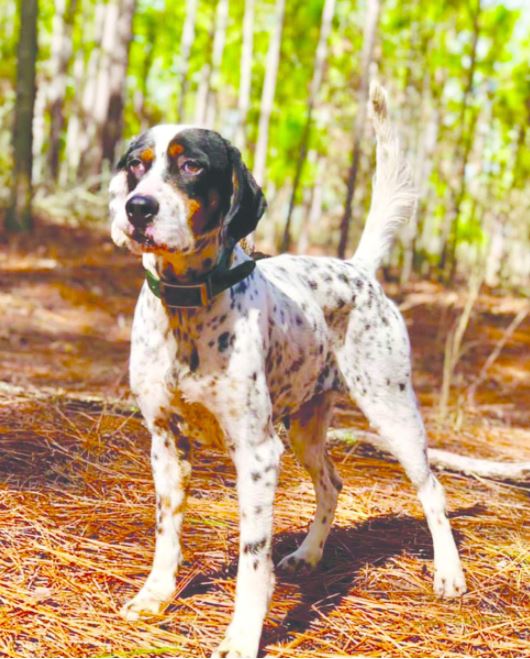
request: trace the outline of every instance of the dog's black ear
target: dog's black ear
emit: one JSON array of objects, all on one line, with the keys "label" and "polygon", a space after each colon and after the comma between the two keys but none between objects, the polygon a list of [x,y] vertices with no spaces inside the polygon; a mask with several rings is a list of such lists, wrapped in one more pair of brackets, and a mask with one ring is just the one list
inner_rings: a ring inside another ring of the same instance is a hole
[{"label": "dog's black ear", "polygon": [[123,154],[115,165],[114,169],[117,172],[125,169],[127,164],[128,150],[127,152]]},{"label": "dog's black ear", "polygon": [[224,221],[226,233],[236,242],[249,234],[255,229],[267,206],[266,200],[261,189],[248,169],[242,161],[239,150],[227,142],[226,144],[232,166],[233,193],[230,207]]}]

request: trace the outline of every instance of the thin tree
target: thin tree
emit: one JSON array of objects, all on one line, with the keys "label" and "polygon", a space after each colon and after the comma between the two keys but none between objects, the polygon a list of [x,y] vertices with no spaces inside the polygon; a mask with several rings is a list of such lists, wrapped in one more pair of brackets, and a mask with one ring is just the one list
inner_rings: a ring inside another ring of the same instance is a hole
[{"label": "thin tree", "polygon": [[91,44],[88,61],[84,62],[83,49],[78,49],[74,56],[73,71],[73,79],[75,88],[78,92],[73,100],[68,119],[65,154],[61,175],[62,182],[67,181],[72,182],[78,178],[84,176],[84,167],[95,139],[95,128],[92,116],[96,98],[97,77],[102,51],[101,44],[106,12],[106,6],[102,0],[98,0],[94,6],[88,6],[84,3],[82,9],[82,20],[85,27],[83,38],[84,44]]},{"label": "thin tree", "polygon": [[195,119],[196,123],[212,128],[215,126],[217,111],[217,92],[224,49],[228,16],[228,0],[218,0],[209,36],[209,40],[212,44],[210,56],[202,67],[196,99]]},{"label": "thin tree", "polygon": [[72,51],[72,31],[78,0],[56,0],[56,13],[53,19],[50,71],[51,82],[48,93],[48,100],[50,115],[49,141],[47,159],[51,177],[55,182],[58,177],[59,169],[60,141],[64,126],[65,120],[63,111],[67,84],[67,73]]},{"label": "thin tree", "polygon": [[143,62],[141,68],[141,76],[139,82],[139,86],[134,95],[134,104],[135,110],[140,120],[140,126],[142,131],[147,128],[149,121],[149,113],[148,106],[146,102],[148,95],[148,86],[149,78],[154,61],[155,49],[155,43],[157,32],[157,24],[156,19],[150,14],[145,15],[146,25],[146,31],[145,52]]},{"label": "thin tree", "polygon": [[457,124],[461,130],[456,145],[453,163],[457,164],[456,177],[457,184],[451,195],[451,204],[447,220],[439,266],[442,275],[452,280],[456,269],[456,250],[458,239],[458,230],[461,206],[467,192],[466,168],[473,144],[475,125],[478,118],[478,111],[472,111],[470,120],[466,120],[469,105],[473,90],[474,84],[477,60],[477,51],[480,29],[481,0],[476,0],[473,11],[471,15],[472,29],[471,49],[465,85]]},{"label": "thin tree", "polygon": [[132,37],[132,28],[134,15],[136,7],[136,0],[121,0],[119,16],[115,26],[116,36],[114,55],[110,62],[108,99],[107,114],[101,134],[101,140],[102,158],[111,164],[114,162],[117,143],[121,138],[123,126],[123,118],[124,102],[130,45]]},{"label": "thin tree", "polygon": [[268,140],[269,125],[275,94],[283,25],[285,12],[285,0],[276,0],[274,20],[275,21],[274,30],[270,40],[267,56],[265,76],[262,93],[257,142],[253,170],[254,177],[259,184],[263,184],[264,180]]},{"label": "thin tree", "polygon": [[[425,190],[432,165],[433,135],[433,124],[432,117],[434,113],[432,106],[430,85],[431,77],[428,65],[428,54],[436,24],[428,22],[424,25],[420,13],[422,9],[420,5],[411,3],[408,16],[409,30],[407,49],[409,61],[416,61],[420,65],[416,67],[407,67],[401,92],[402,99],[402,122],[407,131],[406,141],[412,153],[414,184],[421,200]],[[419,201],[402,235],[402,252],[400,278],[402,284],[407,283],[412,273],[415,260],[420,200]]]},{"label": "thin tree", "polygon": [[211,127],[215,126],[217,115],[219,81],[225,43],[228,18],[229,5],[228,0],[218,0],[216,12],[215,30],[214,35],[211,66],[206,104],[206,125]]},{"label": "thin tree", "polygon": [[255,4],[254,0],[246,0],[243,23],[243,40],[240,64],[240,78],[238,104],[238,115],[235,136],[235,142],[239,149],[243,151],[246,146],[247,133],[246,124],[248,112],[250,105],[251,82],[253,50],[254,26],[254,8]]},{"label": "thin tree", "polygon": [[[132,33],[132,23],[137,0],[109,0],[104,9],[102,35],[96,73],[89,61],[90,77],[84,92],[84,100],[83,104],[85,122],[84,129],[90,140],[81,157],[79,175],[100,174],[104,160],[113,162],[116,143],[120,137],[123,108],[123,97],[125,88],[129,49]],[[99,4],[96,8],[96,23],[99,18],[98,14]],[[92,107],[88,104],[92,100]]]},{"label": "thin tree", "polygon": [[187,0],[186,7],[186,15],[182,33],[180,51],[179,85],[178,122],[184,121],[185,103],[188,86],[188,78],[189,60],[195,33],[195,28],[198,0]]},{"label": "thin tree", "polygon": [[195,96],[195,111],[194,122],[199,125],[204,125],[206,121],[208,94],[210,84],[212,55],[214,39],[216,28],[217,11],[212,13],[211,19],[208,32],[208,37],[206,46],[202,53],[204,62],[200,70],[199,79]]},{"label": "thin tree", "polygon": [[38,48],[37,39],[38,0],[20,0],[19,5],[20,25],[17,58],[16,105],[12,143],[14,156],[13,178],[10,205],[6,214],[6,231],[29,231],[32,226],[31,206],[32,194],[32,142],[33,136],[32,123],[36,90],[35,73]]},{"label": "thin tree", "polygon": [[417,131],[417,148],[413,171],[415,187],[418,193],[418,203],[403,235],[403,256],[400,275],[400,282],[404,285],[409,281],[417,260],[417,249],[420,231],[419,217],[426,212],[425,200],[428,196],[427,192],[430,177],[433,166],[433,161],[441,116],[433,101],[430,86],[430,73],[425,71],[421,92],[419,96],[419,111],[418,120],[414,121],[413,129]]},{"label": "thin tree", "polygon": [[370,72],[373,55],[376,34],[380,11],[380,0],[368,0],[363,42],[363,48],[361,60],[361,77],[358,98],[358,106],[354,130],[352,157],[347,183],[347,191],[344,212],[340,227],[340,237],[338,249],[338,256],[344,259],[348,238],[349,229],[352,213],[352,207],[355,191],[361,151],[361,142],[366,120],[366,109],[368,97]]},{"label": "thin tree", "polygon": [[321,221],[324,189],[324,172],[327,164],[324,156],[310,150],[307,156],[309,162],[313,161],[316,172],[315,180],[312,187],[307,210],[304,214],[304,220],[302,224],[300,234],[297,241],[297,245],[299,253],[306,253],[309,247],[311,231]]},{"label": "thin tree", "polygon": [[281,247],[281,251],[288,251],[291,242],[290,230],[291,220],[307,154],[310,137],[313,111],[323,78],[325,62],[327,57],[327,48],[335,7],[335,0],[325,0],[322,15],[319,40],[315,56],[306,116],[295,173],[288,211],[285,224]]}]

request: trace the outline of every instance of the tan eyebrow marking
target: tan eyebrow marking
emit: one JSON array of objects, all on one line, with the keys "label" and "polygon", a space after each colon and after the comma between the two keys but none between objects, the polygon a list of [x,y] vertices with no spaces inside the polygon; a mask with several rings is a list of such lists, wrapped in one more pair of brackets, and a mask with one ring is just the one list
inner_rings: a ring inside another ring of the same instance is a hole
[{"label": "tan eyebrow marking", "polygon": [[184,147],[180,144],[178,143],[174,143],[169,146],[168,151],[169,156],[174,157],[180,154],[184,151]]},{"label": "tan eyebrow marking", "polygon": [[150,148],[146,148],[148,149],[144,149],[140,154],[140,157],[142,160],[150,162],[154,160],[154,153],[152,149]]}]

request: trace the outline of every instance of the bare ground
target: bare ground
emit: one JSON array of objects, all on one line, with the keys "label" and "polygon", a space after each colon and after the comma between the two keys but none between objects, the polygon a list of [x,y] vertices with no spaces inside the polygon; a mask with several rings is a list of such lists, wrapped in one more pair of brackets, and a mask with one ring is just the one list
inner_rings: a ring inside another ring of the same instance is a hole
[{"label": "bare ground", "polygon": [[[133,625],[120,620],[117,610],[140,586],[149,569],[154,541],[154,494],[150,476],[148,436],[128,398],[127,377],[128,342],[131,314],[142,275],[137,261],[113,248],[103,232],[40,224],[34,235],[0,251],[0,480],[0,655],[10,657],[207,656],[220,640],[231,615],[237,554],[237,521],[233,467],[224,455],[210,448],[197,450],[190,503],[184,534],[189,562],[182,570],[177,597],[160,620]],[[263,638],[261,654],[286,657],[365,656],[421,657],[484,656],[512,657],[528,655],[530,649],[528,490],[519,486],[443,472],[452,520],[467,573],[469,591],[459,602],[438,602],[432,594],[432,547],[418,503],[399,466],[356,444],[335,443],[331,450],[346,485],[340,498],[337,519],[319,569],[310,576],[287,578],[280,574]],[[448,291],[433,283],[419,282],[404,289],[388,286],[390,295],[401,303],[414,347],[414,379],[433,445],[476,456],[510,460],[530,460],[530,316],[517,328],[477,392],[475,408],[468,407],[464,394],[525,300],[482,292],[464,339],[464,354],[456,370],[449,422],[444,428],[436,420],[446,334],[464,304],[465,291]],[[290,454],[286,454],[277,498],[274,553],[276,560],[302,540],[314,507],[311,483]],[[367,426],[359,413],[343,402],[336,414],[335,425]]]}]

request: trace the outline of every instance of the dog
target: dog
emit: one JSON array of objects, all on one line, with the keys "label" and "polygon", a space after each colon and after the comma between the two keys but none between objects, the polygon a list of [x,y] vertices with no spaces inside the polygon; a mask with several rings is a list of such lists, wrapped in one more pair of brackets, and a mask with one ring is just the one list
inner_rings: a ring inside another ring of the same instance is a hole
[{"label": "dog", "polygon": [[121,609],[127,620],[161,613],[174,593],[179,565],[182,561],[181,530],[191,467],[191,446],[197,439],[223,442],[236,467],[240,522],[239,557],[234,614],[225,636],[213,657],[256,657],[274,582],[271,552],[273,503],[283,445],[274,427],[282,420],[288,428],[289,444],[312,478],[316,496],[316,515],[301,546],[280,562],[280,568],[296,571],[315,567],[322,555],[342,485],[324,445],[336,392],[347,393],[379,432],[417,490],[434,543],[434,593],[451,599],[467,590],[458,552],[445,511],[444,491],[427,463],[425,431],[411,382],[410,349],[406,326],[395,305],[386,297],[374,276],[398,228],[411,217],[416,201],[411,175],[388,111],[386,92],[376,82],[371,85],[369,107],[376,138],[376,165],[371,206],[360,242],[353,259],[282,255],[254,262],[238,243],[253,232],[266,207],[263,193],[242,161],[239,151],[214,131],[183,125],[158,125],[132,140],[109,186],[112,240],[141,256],[147,276],[135,309],[131,339],[130,384],[152,437],[151,455],[157,507],[156,546],[151,572],[138,594]]}]

